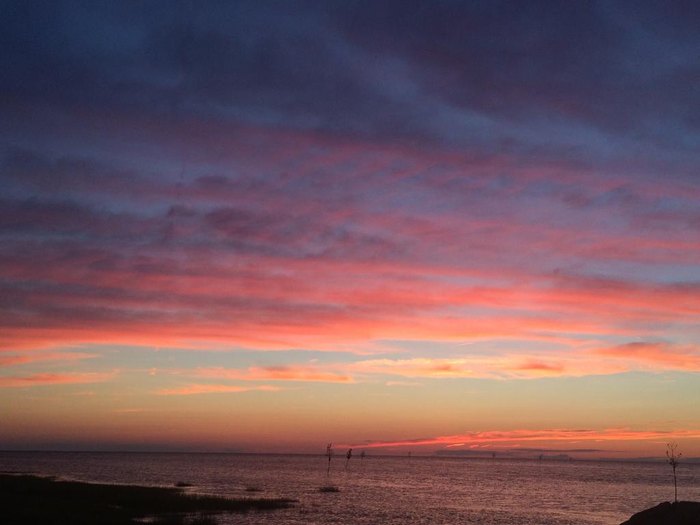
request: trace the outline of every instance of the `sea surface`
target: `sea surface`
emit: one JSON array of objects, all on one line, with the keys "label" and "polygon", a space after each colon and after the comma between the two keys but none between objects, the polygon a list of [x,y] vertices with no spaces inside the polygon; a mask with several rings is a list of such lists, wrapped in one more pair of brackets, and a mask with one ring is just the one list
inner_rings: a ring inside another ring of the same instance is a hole
[{"label": "sea surface", "polygon": [[[478,524],[487,525],[617,525],[634,513],[673,498],[672,470],[666,463],[486,459],[368,456],[363,459],[353,457],[345,469],[345,457],[333,457],[329,476],[325,456],[285,455],[139,453],[0,452],[0,471],[27,472],[81,481],[160,486],[172,486],[178,482],[192,483],[191,492],[238,497],[283,497],[298,500],[294,507],[287,510],[224,516],[220,520],[222,524],[262,525],[266,524],[303,525],[317,524],[398,525]],[[700,501],[700,464],[681,463],[678,469],[679,499]],[[318,489],[329,484],[337,487],[340,492],[322,493]]]}]

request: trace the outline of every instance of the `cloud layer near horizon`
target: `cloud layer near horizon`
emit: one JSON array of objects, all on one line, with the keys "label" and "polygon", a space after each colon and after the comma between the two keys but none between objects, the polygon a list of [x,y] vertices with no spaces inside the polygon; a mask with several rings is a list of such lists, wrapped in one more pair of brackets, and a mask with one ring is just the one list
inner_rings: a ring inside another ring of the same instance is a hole
[{"label": "cloud layer near horizon", "polygon": [[[591,443],[660,440],[664,442],[680,439],[700,438],[700,430],[680,430],[674,431],[660,430],[635,430],[627,428],[612,428],[610,429],[559,429],[492,431],[471,432],[455,435],[412,439],[401,441],[370,441],[349,445],[368,449],[381,448],[430,447],[440,446],[455,450],[466,449],[464,450],[497,447],[505,447],[515,449],[533,442],[555,443],[564,442],[579,446],[583,444]],[[590,452],[601,452],[601,449],[594,449]],[[550,449],[556,451],[562,449]],[[534,449],[524,449],[530,451]]]},{"label": "cloud layer near horizon", "polygon": [[[633,174],[604,175],[592,169],[543,166],[541,170],[519,167],[514,159],[496,157],[485,161],[445,152],[403,152],[392,146],[377,146],[322,139],[322,149],[309,137],[292,153],[285,144],[288,133],[281,138],[258,131],[266,147],[264,158],[250,158],[257,145],[211,166],[197,166],[192,174],[146,173],[102,161],[12,149],[5,157],[3,171],[11,189],[0,214],[5,253],[0,261],[4,307],[2,348],[13,352],[91,343],[110,343],[188,347],[198,344],[274,349],[347,350],[372,353],[372,340],[407,340],[464,342],[490,340],[557,343],[561,352],[530,351],[512,367],[528,368],[527,363],[556,363],[572,353],[599,348],[647,348],[657,352],[596,353],[596,360],[653,363],[660,368],[698,370],[697,325],[700,290],[693,271],[700,255],[695,227],[698,223],[697,194],[683,182],[636,181]],[[150,145],[170,140],[157,134]],[[636,367],[592,367],[620,371]],[[674,349],[687,357],[681,364]]]}]

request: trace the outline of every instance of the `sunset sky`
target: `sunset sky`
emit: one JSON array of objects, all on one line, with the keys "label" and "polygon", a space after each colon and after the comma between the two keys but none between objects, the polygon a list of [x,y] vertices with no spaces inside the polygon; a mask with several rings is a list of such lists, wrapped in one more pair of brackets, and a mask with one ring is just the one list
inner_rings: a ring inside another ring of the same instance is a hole
[{"label": "sunset sky", "polygon": [[379,453],[473,452],[526,455],[566,453],[578,458],[663,456],[666,442],[677,442],[684,456],[700,456],[700,2],[397,2],[385,1],[126,2],[1,1],[0,11],[0,449],[181,450],[324,453],[327,441]]}]

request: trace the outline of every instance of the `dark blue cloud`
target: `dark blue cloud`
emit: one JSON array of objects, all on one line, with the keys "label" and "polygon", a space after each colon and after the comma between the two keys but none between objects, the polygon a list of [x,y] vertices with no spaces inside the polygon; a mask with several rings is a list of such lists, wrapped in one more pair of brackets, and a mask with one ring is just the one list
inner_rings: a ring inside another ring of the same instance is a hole
[{"label": "dark blue cloud", "polygon": [[683,152],[693,158],[700,140],[700,79],[698,22],[700,17],[696,4],[680,2],[666,4],[611,2],[434,2],[419,4],[384,2],[148,2],[8,2],[3,9],[0,64],[4,72],[0,85],[5,107],[38,104],[70,111],[91,106],[105,112],[137,112],[154,116],[197,117],[295,129],[318,130],[390,140],[429,141],[450,146],[472,146],[489,151],[543,152],[549,155],[586,156],[636,155],[652,147],[664,152]]},{"label": "dark blue cloud", "polygon": [[[697,136],[697,36],[692,23],[699,10],[673,3],[667,10],[641,3],[473,2],[434,2],[417,5],[388,2],[118,2],[7,2],[0,21],[1,110],[10,117],[1,121],[0,179],[4,190],[0,220],[4,257],[26,246],[33,255],[44,248],[108,247],[112,254],[150,254],[155,261],[167,250],[273,257],[288,260],[375,260],[483,266],[538,266],[546,259],[547,269],[575,264],[583,257],[610,262],[615,235],[623,235],[620,259],[654,260],[653,248],[682,263],[696,224]],[[639,235],[674,243],[639,243]]]}]

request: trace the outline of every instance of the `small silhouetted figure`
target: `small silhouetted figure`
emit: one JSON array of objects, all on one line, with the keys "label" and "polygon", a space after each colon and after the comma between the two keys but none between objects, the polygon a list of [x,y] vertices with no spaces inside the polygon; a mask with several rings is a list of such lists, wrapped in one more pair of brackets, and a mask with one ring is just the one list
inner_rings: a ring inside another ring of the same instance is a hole
[{"label": "small silhouetted figure", "polygon": [[496,453],[494,452],[492,452],[492,459],[495,459],[496,457]]},{"label": "small silhouetted figure", "polygon": [[327,476],[329,476],[330,472],[330,468],[331,460],[333,453],[332,447],[332,443],[328,443],[327,446],[326,451],[326,455],[328,458]]},{"label": "small silhouetted figure", "polygon": [[348,465],[348,464],[352,456],[352,448],[349,448],[346,454],[346,459],[345,468],[347,471]]},{"label": "small silhouetted figure", "polygon": [[362,460],[364,459],[366,454],[364,450],[362,450],[360,454],[361,461]]}]

